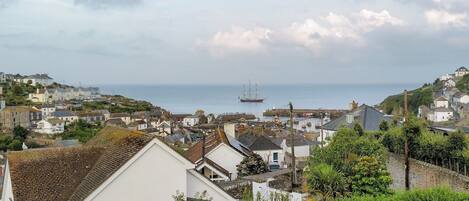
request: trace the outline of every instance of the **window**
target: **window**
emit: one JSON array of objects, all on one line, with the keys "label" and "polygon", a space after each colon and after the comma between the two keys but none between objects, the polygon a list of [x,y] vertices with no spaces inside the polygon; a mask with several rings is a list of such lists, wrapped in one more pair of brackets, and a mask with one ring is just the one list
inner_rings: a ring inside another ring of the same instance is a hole
[{"label": "window", "polygon": [[278,162],[278,152],[274,152],[276,153],[273,153],[273,162]]}]

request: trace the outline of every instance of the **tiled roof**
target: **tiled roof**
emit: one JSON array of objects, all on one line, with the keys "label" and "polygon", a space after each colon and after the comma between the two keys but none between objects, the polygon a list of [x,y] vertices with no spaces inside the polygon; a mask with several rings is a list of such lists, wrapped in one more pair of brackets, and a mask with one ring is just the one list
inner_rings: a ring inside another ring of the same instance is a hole
[{"label": "tiled roof", "polygon": [[26,106],[9,106],[5,107],[2,111],[3,112],[30,112],[30,108]]},{"label": "tiled roof", "polygon": [[62,201],[73,200],[83,200],[121,167],[154,138],[153,136],[114,127],[107,127],[94,138],[88,142],[85,146],[68,148],[62,148],[40,149],[17,152],[10,153],[8,157],[12,177],[13,189],[15,200],[58,200]]},{"label": "tiled roof", "polygon": [[51,116],[58,117],[62,117],[75,116],[77,115],[73,112],[68,110],[57,110],[51,114],[53,115]]},{"label": "tiled roof", "polygon": [[448,101],[445,97],[441,96],[436,99],[434,100],[437,101]]},{"label": "tiled roof", "polygon": [[126,117],[130,117],[130,114],[124,113],[111,113],[111,118],[117,118]]},{"label": "tiled roof", "polygon": [[14,198],[21,201],[38,200],[58,200],[63,201],[69,198],[85,176],[90,172],[92,168],[101,156],[104,150],[103,148],[91,147],[76,147],[74,148],[59,148],[23,151],[19,152],[10,152],[8,155]]},{"label": "tiled roof", "polygon": [[147,144],[154,138],[147,135],[130,135],[118,141],[115,145],[108,148],[96,163],[92,170],[88,174],[82,181],[76,190],[70,198],[69,201],[82,201],[88,196],[129,160],[136,154]]}]

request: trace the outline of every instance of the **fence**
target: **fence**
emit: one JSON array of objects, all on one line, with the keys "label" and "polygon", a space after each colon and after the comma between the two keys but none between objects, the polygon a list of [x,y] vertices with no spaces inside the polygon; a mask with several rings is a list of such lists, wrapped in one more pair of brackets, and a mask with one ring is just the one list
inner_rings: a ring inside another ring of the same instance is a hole
[{"label": "fence", "polygon": [[302,194],[293,192],[292,193],[275,189],[271,188],[268,186],[268,182],[261,183],[253,182],[252,184],[253,200],[258,200],[256,199],[260,196],[261,200],[283,201],[302,201],[306,200],[306,196]]}]

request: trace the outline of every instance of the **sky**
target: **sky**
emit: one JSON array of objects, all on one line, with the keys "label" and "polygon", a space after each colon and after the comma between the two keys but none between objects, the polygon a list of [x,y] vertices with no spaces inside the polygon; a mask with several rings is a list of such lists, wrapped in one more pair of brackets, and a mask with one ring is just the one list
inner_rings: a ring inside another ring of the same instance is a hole
[{"label": "sky", "polygon": [[251,81],[261,84],[355,84],[418,83],[431,82],[440,75],[453,72],[457,67],[469,65],[469,0],[303,0],[241,0],[231,1],[207,0],[0,0],[0,71],[25,74],[48,73],[57,81],[73,84],[93,85],[98,84],[239,84]]}]

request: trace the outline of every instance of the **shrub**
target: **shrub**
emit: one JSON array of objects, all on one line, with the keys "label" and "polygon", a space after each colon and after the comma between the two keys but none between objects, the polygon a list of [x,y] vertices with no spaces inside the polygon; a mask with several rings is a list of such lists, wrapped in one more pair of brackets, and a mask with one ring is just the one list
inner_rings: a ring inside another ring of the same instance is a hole
[{"label": "shrub", "polygon": [[246,176],[260,174],[267,172],[268,172],[268,169],[267,165],[261,156],[257,154],[253,153],[253,154],[244,158],[237,167],[238,175],[241,176]]}]

